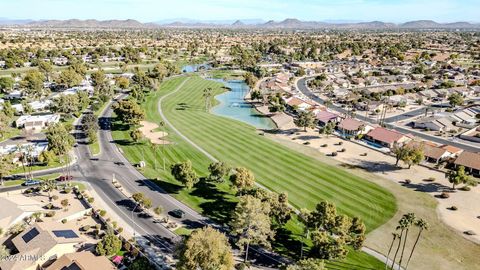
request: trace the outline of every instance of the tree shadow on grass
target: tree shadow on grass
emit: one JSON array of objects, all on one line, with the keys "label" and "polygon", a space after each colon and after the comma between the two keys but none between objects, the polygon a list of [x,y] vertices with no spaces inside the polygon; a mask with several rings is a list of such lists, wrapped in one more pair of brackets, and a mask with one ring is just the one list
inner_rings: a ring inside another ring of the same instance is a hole
[{"label": "tree shadow on grass", "polygon": [[203,210],[203,214],[209,217],[218,223],[222,224],[226,224],[230,219],[231,214],[236,206],[236,203],[228,200],[227,198],[230,194],[227,193],[218,189],[217,186],[202,179],[195,187],[197,188],[190,194],[198,197],[208,200],[207,202],[203,202],[198,206]]},{"label": "tree shadow on grass", "polygon": [[127,139],[119,139],[117,140],[113,140],[114,143],[122,146],[134,145],[134,143],[131,143],[133,142]]},{"label": "tree shadow on grass", "polygon": [[126,131],[130,129],[130,125],[124,124],[119,121],[106,121],[112,124],[110,125],[106,124],[102,127],[101,125],[101,129],[103,130],[109,130],[111,129],[113,131]]},{"label": "tree shadow on grass", "polygon": [[[281,252],[282,254],[292,258],[299,258],[300,256],[302,244],[300,240],[296,239],[294,234],[290,231],[282,227],[275,230],[275,238],[272,244],[272,249],[276,251]],[[303,249],[306,249],[305,245]]]},{"label": "tree shadow on grass", "polygon": [[[168,182],[160,180],[149,179],[147,180],[136,180],[136,182],[143,186],[149,187],[151,190],[163,193],[173,194],[177,194],[184,188],[183,186]],[[160,189],[153,188],[155,187],[147,184],[146,181],[148,181],[159,187]]]}]

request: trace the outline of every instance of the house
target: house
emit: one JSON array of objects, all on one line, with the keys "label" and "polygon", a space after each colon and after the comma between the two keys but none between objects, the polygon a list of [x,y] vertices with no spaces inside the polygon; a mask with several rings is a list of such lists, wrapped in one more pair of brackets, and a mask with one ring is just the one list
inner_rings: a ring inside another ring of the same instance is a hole
[{"label": "house", "polygon": [[36,116],[28,115],[24,115],[19,117],[15,122],[16,127],[20,128],[23,127],[28,131],[38,132],[52,124],[57,123],[58,123],[60,119],[60,115],[58,114],[48,114],[44,115],[34,115]]},{"label": "house", "polygon": [[437,164],[443,161],[453,157],[453,154],[447,150],[448,148],[429,142],[425,141],[420,142],[418,141],[411,141],[407,144],[412,147],[419,147],[423,149],[423,153],[426,161],[431,162]]},{"label": "house", "polygon": [[373,127],[361,121],[357,120],[353,118],[346,118],[342,120],[341,120],[337,126],[337,128],[341,135],[345,137],[352,137],[359,136],[357,135],[368,133],[371,129],[372,131]]},{"label": "house", "polygon": [[442,131],[447,132],[450,130],[456,129],[454,125],[453,125],[451,120],[447,117],[429,116],[431,117],[426,117],[419,120],[413,122],[412,124],[414,128],[422,129],[426,130],[435,131]]},{"label": "house", "polygon": [[263,82],[260,86],[260,88],[265,89],[267,89],[276,92],[289,92],[291,88],[289,84],[290,75],[286,73],[281,73],[277,74],[273,77]]},{"label": "house", "polygon": [[327,111],[320,111],[315,116],[318,121],[319,125],[323,126],[329,123],[336,123],[340,120],[340,116],[334,113]]},{"label": "house", "polygon": [[57,259],[57,260],[50,265],[44,268],[44,270],[72,270],[76,269],[85,270],[94,270],[98,269],[107,270],[113,270],[117,269],[106,257],[102,256],[96,256],[91,252],[87,251],[78,252],[65,254]]},{"label": "house", "polygon": [[465,169],[465,171],[477,176],[480,175],[480,154],[467,151],[463,151],[454,162],[455,167],[463,166]]},{"label": "house", "polygon": [[399,132],[381,127],[377,127],[369,132],[364,136],[364,139],[372,143],[385,147],[392,148],[394,144],[403,144],[408,142],[411,138],[408,136]]},{"label": "house", "polygon": [[2,207],[0,211],[0,227],[6,229],[17,223],[22,221],[25,218],[32,215],[34,213],[43,210],[41,203],[28,197],[18,194],[16,195],[0,196],[0,203]]},{"label": "house", "polygon": [[285,100],[286,104],[293,110],[299,110],[304,111],[309,109],[313,107],[315,107],[316,104],[312,102],[306,101],[294,96]]},{"label": "house", "polygon": [[56,258],[62,257],[64,254],[76,252],[85,241],[78,230],[72,229],[69,225],[57,222],[38,222],[12,239],[12,242],[18,252],[13,255],[19,258],[29,258],[24,260],[0,260],[0,268],[3,270],[32,270],[37,269],[46,263]]},{"label": "house", "polygon": [[12,91],[6,95],[5,94],[4,99],[12,100],[15,99],[22,99],[23,95],[23,92],[20,90],[15,90],[13,91]]}]

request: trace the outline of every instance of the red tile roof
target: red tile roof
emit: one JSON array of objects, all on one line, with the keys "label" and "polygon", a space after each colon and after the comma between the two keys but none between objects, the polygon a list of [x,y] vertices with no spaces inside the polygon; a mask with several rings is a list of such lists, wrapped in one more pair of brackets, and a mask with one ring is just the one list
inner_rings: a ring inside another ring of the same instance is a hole
[{"label": "red tile roof", "polygon": [[403,134],[395,131],[386,129],[382,127],[377,127],[369,132],[367,135],[368,136],[375,140],[391,144],[398,141],[404,137],[407,136]]},{"label": "red tile roof", "polygon": [[355,131],[359,130],[363,125],[364,127],[364,123],[358,120],[351,118],[346,118],[339,123],[338,128],[345,130],[354,131]]},{"label": "red tile roof", "polygon": [[326,123],[330,121],[339,117],[338,115],[327,111],[321,111],[316,114],[316,119],[324,123]]},{"label": "red tile roof", "polygon": [[465,167],[472,168],[478,170],[480,170],[480,154],[466,151],[463,151],[454,162],[456,165],[460,165]]}]

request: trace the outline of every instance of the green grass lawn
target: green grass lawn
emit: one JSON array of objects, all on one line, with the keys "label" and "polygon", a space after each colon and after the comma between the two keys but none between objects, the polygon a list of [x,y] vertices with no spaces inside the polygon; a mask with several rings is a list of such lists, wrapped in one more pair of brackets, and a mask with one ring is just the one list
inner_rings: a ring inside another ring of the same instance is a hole
[{"label": "green grass lawn", "polygon": [[101,151],[100,152],[100,147],[98,139],[93,143],[89,143],[88,146],[90,151],[93,156],[99,155]]},{"label": "green grass lawn", "polygon": [[[231,166],[243,166],[252,170],[255,174],[258,182],[272,190],[279,192],[288,192],[290,203],[298,208],[313,208],[320,200],[327,200],[336,204],[339,211],[347,215],[361,217],[370,231],[384,223],[393,216],[396,210],[395,200],[392,194],[379,186],[339,168],[325,164],[290,149],[260,135],[253,127],[238,121],[233,121],[229,118],[221,117],[205,112],[202,91],[207,87],[212,87],[217,95],[222,92],[221,84],[209,81],[196,77],[192,77],[181,90],[165,99],[162,106],[166,116],[180,131],[204,149],[220,160],[228,162]],[[184,78],[168,82],[173,85],[167,88],[173,88],[181,82]],[[150,106],[148,113],[156,118]]]},{"label": "green grass lawn", "polygon": [[213,76],[211,77],[216,79],[235,80],[239,80],[243,79],[243,72],[234,71],[230,70],[212,70],[207,73]]},{"label": "green grass lawn", "polygon": [[[31,171],[36,171],[43,170],[60,167],[64,165],[60,162],[60,159],[57,159],[47,165],[35,165],[30,168],[26,167],[25,170],[28,173],[31,168]],[[17,174],[24,173],[24,169],[22,166],[18,166],[11,174]]]},{"label": "green grass lawn", "polygon": [[175,233],[176,234],[182,236],[187,236],[191,234],[192,232],[193,231],[184,227],[180,227],[174,231]]},{"label": "green grass lawn", "polygon": [[21,129],[16,128],[12,128],[11,127],[7,128],[5,132],[4,132],[2,137],[0,137],[0,142],[4,141],[17,136],[21,134],[22,133]]},{"label": "green grass lawn", "polygon": [[[35,180],[39,180],[42,181],[47,180],[56,179],[61,175],[58,173],[53,173],[55,174],[50,174],[38,177],[34,177]],[[4,182],[4,186],[7,187],[20,185],[24,183],[26,181],[22,179],[18,180],[9,180]]]},{"label": "green grass lawn", "polygon": [[[290,149],[262,136],[252,127],[244,123],[206,113],[201,96],[202,90],[207,87],[212,87],[217,95],[222,92],[221,84],[192,77],[181,90],[165,99],[163,105],[166,116],[180,131],[220,160],[228,162],[231,166],[245,166],[255,173],[258,182],[274,191],[288,193],[291,204],[298,208],[313,208],[320,200],[327,200],[335,203],[341,213],[360,216],[364,221],[369,232],[391,218],[396,210],[395,200],[391,193],[372,183],[334,166],[328,165]],[[144,158],[148,166],[141,171],[148,177],[163,179],[156,182],[178,199],[188,204],[193,208],[221,223],[225,222],[236,201],[234,193],[226,182],[218,185],[202,184],[189,191],[181,187],[168,171],[170,165],[181,160],[191,160],[194,168],[201,177],[207,175],[207,167],[210,162],[205,156],[167,128],[168,138],[172,143],[164,148],[160,147],[156,154],[157,158],[157,169],[155,169],[155,156],[149,143],[132,144],[128,132],[129,128],[115,122],[113,136],[131,162],[136,163]],[[185,78],[174,78],[163,83],[159,91],[149,96],[144,105],[148,121],[158,123],[161,119],[157,110],[158,98],[176,88]],[[299,249],[298,240],[301,236],[301,225],[293,219],[277,236],[276,249],[291,252],[294,247]],[[383,263],[361,252],[350,252],[347,262],[356,263],[376,269],[381,268]],[[162,157],[165,157],[167,171],[162,171]]]}]

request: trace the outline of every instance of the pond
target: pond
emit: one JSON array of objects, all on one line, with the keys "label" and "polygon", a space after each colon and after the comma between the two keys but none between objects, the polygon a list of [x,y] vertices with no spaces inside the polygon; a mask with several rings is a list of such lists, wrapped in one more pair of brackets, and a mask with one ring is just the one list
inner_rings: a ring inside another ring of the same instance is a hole
[{"label": "pond", "polygon": [[230,88],[231,90],[219,95],[215,97],[220,103],[212,109],[212,113],[218,115],[232,118],[249,124],[259,129],[263,129],[267,130],[276,128],[275,124],[269,117],[265,116],[259,112],[249,103],[244,100],[244,98],[250,89],[244,81],[234,80],[227,81],[216,79],[211,79],[215,81],[224,83],[226,87]]},{"label": "pond", "polygon": [[190,64],[192,65],[187,65],[182,67],[182,72],[185,73],[196,72],[198,71],[211,69],[211,65],[207,64]]}]

